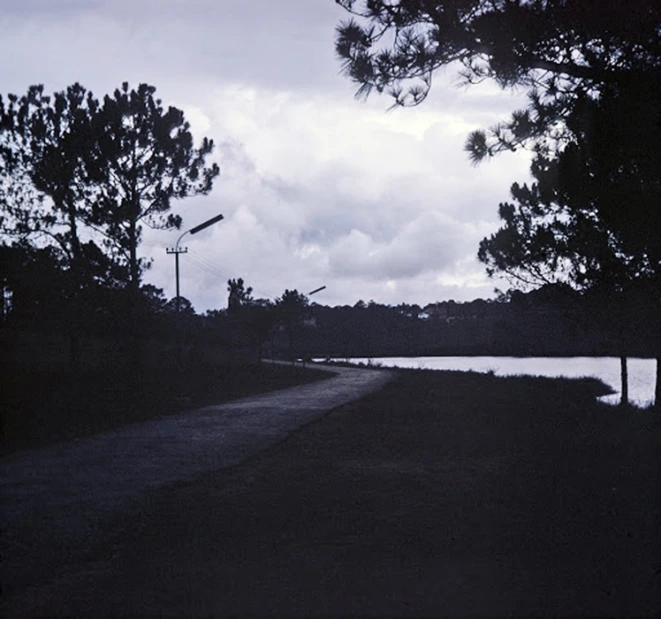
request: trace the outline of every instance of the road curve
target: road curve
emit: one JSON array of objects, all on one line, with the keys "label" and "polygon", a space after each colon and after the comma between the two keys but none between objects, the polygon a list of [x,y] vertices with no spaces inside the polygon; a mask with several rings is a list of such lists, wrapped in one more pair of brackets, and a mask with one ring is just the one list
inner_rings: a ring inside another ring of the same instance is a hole
[{"label": "road curve", "polygon": [[380,388],[393,376],[389,371],[334,367],[330,370],[337,375],[326,380],[201,408],[49,447],[21,452],[2,458],[0,468],[0,482],[3,499],[3,570],[10,580],[15,573],[18,587],[27,585],[31,578],[29,573],[44,563],[56,561],[58,556],[86,546],[102,528],[107,519],[126,509],[140,504],[141,497],[154,488],[193,480],[206,473],[238,464],[287,437],[291,432],[317,419],[329,410],[357,399]]}]

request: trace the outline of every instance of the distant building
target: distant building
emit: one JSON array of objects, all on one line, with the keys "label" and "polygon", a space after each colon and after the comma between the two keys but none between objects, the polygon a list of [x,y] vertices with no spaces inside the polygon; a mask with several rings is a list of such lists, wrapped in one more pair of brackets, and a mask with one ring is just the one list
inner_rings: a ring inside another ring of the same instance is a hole
[{"label": "distant building", "polygon": [[447,305],[440,303],[435,303],[427,305],[423,309],[423,313],[430,319],[435,320],[439,320],[448,321],[448,316]]},{"label": "distant building", "polygon": [[317,327],[317,321],[316,317],[305,317],[303,321],[303,325],[304,327],[315,328]]}]

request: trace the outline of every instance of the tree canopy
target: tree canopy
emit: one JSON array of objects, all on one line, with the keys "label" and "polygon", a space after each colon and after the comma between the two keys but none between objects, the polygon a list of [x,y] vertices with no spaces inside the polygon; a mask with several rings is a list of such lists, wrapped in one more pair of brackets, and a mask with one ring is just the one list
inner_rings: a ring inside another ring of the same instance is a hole
[{"label": "tree canopy", "polygon": [[479,131],[470,136],[467,147],[476,160],[529,140],[562,135],[560,124],[568,107],[576,97],[598,94],[604,85],[612,84],[625,89],[645,82],[648,90],[661,84],[661,5],[655,0],[633,0],[627,3],[603,2],[596,0],[360,0],[335,0],[353,15],[337,27],[336,52],[342,61],[345,74],[360,86],[356,96],[367,96],[373,91],[386,92],[394,98],[394,105],[418,105],[430,92],[434,75],[442,67],[456,66],[466,84],[493,78],[501,87],[525,87],[530,94],[529,109],[515,112],[509,121],[496,125],[487,133]]},{"label": "tree canopy", "polygon": [[92,115],[98,110],[98,101],[79,84],[75,84],[51,96],[44,94],[44,86],[31,86],[23,97],[9,95],[7,107],[0,106],[0,202],[2,206],[1,231],[12,238],[39,239],[55,243],[70,268],[82,278],[82,272],[92,262],[92,255],[100,253],[92,240],[83,241],[84,227],[90,223],[89,198],[93,186],[86,173],[84,157],[90,148]]}]

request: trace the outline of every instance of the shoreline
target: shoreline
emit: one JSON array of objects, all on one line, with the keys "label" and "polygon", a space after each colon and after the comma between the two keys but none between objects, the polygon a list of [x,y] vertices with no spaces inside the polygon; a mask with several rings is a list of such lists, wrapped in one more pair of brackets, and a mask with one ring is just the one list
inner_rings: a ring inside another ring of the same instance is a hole
[{"label": "shoreline", "polygon": [[[544,376],[550,378],[569,378],[573,379],[590,378],[601,381],[606,388],[599,396],[602,402],[612,405],[620,405],[621,381],[621,370],[620,359],[616,357],[526,357],[472,356],[423,356],[421,357],[368,357],[338,358],[329,362],[371,368],[427,369],[437,371],[470,371],[501,376]],[[658,368],[654,358],[628,358],[629,378],[629,405],[641,409],[645,409],[654,406],[655,379]]]}]

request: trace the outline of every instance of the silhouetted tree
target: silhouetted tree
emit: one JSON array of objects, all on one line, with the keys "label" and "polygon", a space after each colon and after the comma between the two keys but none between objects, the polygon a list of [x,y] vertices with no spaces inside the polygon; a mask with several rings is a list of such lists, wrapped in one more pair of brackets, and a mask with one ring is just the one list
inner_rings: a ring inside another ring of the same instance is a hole
[{"label": "silhouetted tree", "polygon": [[[661,258],[658,235],[646,228],[658,229],[660,194],[658,178],[654,176],[654,149],[645,149],[646,139],[661,139],[661,131],[636,141],[627,145],[625,137],[606,154],[604,141],[622,132],[622,123],[632,124],[636,122],[619,113],[607,123],[601,120],[610,99],[604,98],[589,107],[568,118],[568,127],[577,127],[574,138],[550,159],[539,153],[531,166],[535,181],[531,186],[514,184],[511,191],[515,203],[502,203],[498,209],[504,224],[495,234],[481,242],[478,256],[487,266],[488,274],[504,273],[520,285],[534,285],[563,282],[584,293],[592,292],[601,300],[595,307],[591,323],[610,321],[618,333],[618,348],[622,364],[622,377],[626,379],[627,338],[632,338],[644,322],[651,335],[658,330],[653,322],[641,321],[641,317],[661,312]],[[636,224],[622,215],[630,209],[639,211]],[[633,176],[626,170],[630,167],[638,171]],[[623,383],[623,400],[628,391]],[[620,107],[619,99],[612,105]],[[589,124],[589,130],[579,130]]]},{"label": "silhouetted tree", "polygon": [[[85,322],[89,322],[89,305],[99,285],[112,284],[112,279],[123,276],[90,236],[86,226],[90,221],[89,196],[90,185],[85,170],[84,158],[90,147],[92,116],[98,108],[98,102],[80,84],[75,84],[50,96],[44,94],[43,86],[31,86],[25,96],[9,95],[7,106],[0,104],[0,201],[2,209],[1,225],[2,233],[14,242],[20,238],[24,256],[27,249],[26,242],[34,243],[36,247],[52,247],[53,251],[35,253],[41,266],[51,281],[59,281],[58,316],[64,311],[69,312],[69,320],[63,322],[62,327],[70,336],[71,362],[75,369],[78,363],[79,332]],[[51,257],[52,264],[47,267],[44,258]]]},{"label": "silhouetted tree", "polygon": [[275,305],[278,319],[284,326],[288,336],[290,352],[292,354],[297,344],[299,332],[303,325],[304,313],[309,304],[309,300],[304,294],[300,293],[296,290],[290,290],[286,289],[282,297],[276,298]]},{"label": "silhouetted tree", "polygon": [[[564,174],[569,184],[588,181],[589,186],[602,194],[598,203],[600,222],[608,229],[629,237],[629,254],[640,256],[652,249],[651,261],[659,258],[658,228],[661,216],[657,207],[661,142],[659,138],[661,100],[661,5],[654,0],[614,3],[537,0],[417,0],[395,3],[385,0],[337,0],[355,17],[337,28],[336,51],[344,63],[345,74],[360,85],[359,94],[388,91],[399,105],[417,105],[427,96],[436,70],[457,62],[463,65],[463,75],[468,84],[492,78],[503,87],[516,86],[529,90],[530,106],[488,131],[479,130],[469,136],[466,147],[475,163],[502,150],[514,150],[520,145],[532,145],[539,156],[553,159],[561,149],[564,162],[587,157],[592,166],[579,166],[580,180]],[[621,165],[633,156],[635,165]]]},{"label": "silhouetted tree", "polygon": [[180,296],[178,297],[174,297],[167,301],[163,307],[164,314],[165,313],[175,317],[180,316],[184,318],[189,318],[196,315],[193,305],[186,297]]},{"label": "silhouetted tree", "polygon": [[227,290],[229,294],[228,303],[228,312],[237,311],[242,306],[248,305],[253,301],[252,296],[252,287],[245,288],[245,281],[241,278],[236,279],[229,279],[227,283]]},{"label": "silhouetted tree", "polygon": [[[621,285],[628,279],[627,263],[618,252],[616,241],[596,215],[594,209],[573,208],[572,203],[559,194],[556,173],[558,162],[537,159],[531,167],[535,181],[530,186],[514,183],[511,188],[512,202],[500,203],[499,216],[504,225],[495,233],[481,241],[477,257],[486,264],[488,275],[505,274],[513,283],[527,287],[559,282],[565,282],[579,289],[587,289],[606,277],[612,282]],[[549,182],[549,175],[555,178]]]},{"label": "silhouetted tree", "polygon": [[[521,278],[522,273],[538,281],[552,281],[559,278],[584,291],[592,289],[606,302],[595,315],[596,321],[608,320],[615,324],[618,335],[623,382],[627,377],[626,351],[637,331],[644,328],[655,342],[657,365],[656,406],[661,405],[661,344],[656,320],[649,320],[644,327],[641,317],[661,314],[661,197],[661,83],[658,67],[647,56],[640,65],[646,72],[644,77],[613,80],[600,85],[598,92],[576,91],[564,98],[562,108],[563,129],[557,140],[549,142],[538,141],[532,169],[536,182],[531,188],[514,185],[511,192],[519,204],[501,204],[500,214],[506,226],[480,246],[480,257],[491,266]],[[477,161],[491,152],[489,147],[472,151]],[[474,146],[485,136],[473,136]],[[628,389],[622,382],[623,403]]]},{"label": "silhouetted tree", "polygon": [[140,290],[147,316],[154,316],[166,312],[167,301],[164,295],[164,291],[162,289],[150,284],[144,284]]},{"label": "silhouetted tree", "polygon": [[8,95],[8,106],[0,106],[0,163],[2,167],[0,181],[4,233],[23,237],[39,234],[49,234],[74,263],[80,265],[81,257],[79,228],[84,218],[83,206],[84,176],[82,155],[89,146],[90,112],[97,104],[81,85],[75,84],[52,96],[44,95],[43,86],[31,86],[25,96]]},{"label": "silhouetted tree", "polygon": [[105,234],[108,246],[116,252],[120,260],[128,266],[130,287],[138,291],[143,264],[137,254],[143,222],[153,228],[165,229],[180,228],[182,218],[170,212],[172,201],[210,192],[219,170],[216,164],[206,165],[206,160],[213,150],[213,142],[205,137],[199,149],[194,147],[192,134],[181,110],[171,107],[164,109],[160,100],[154,97],[155,87],[140,83],[137,89],[129,90],[129,85],[125,82],[111,97],[107,95],[94,118],[93,126],[95,142],[87,161],[90,176],[96,184],[92,214],[92,223]]}]

